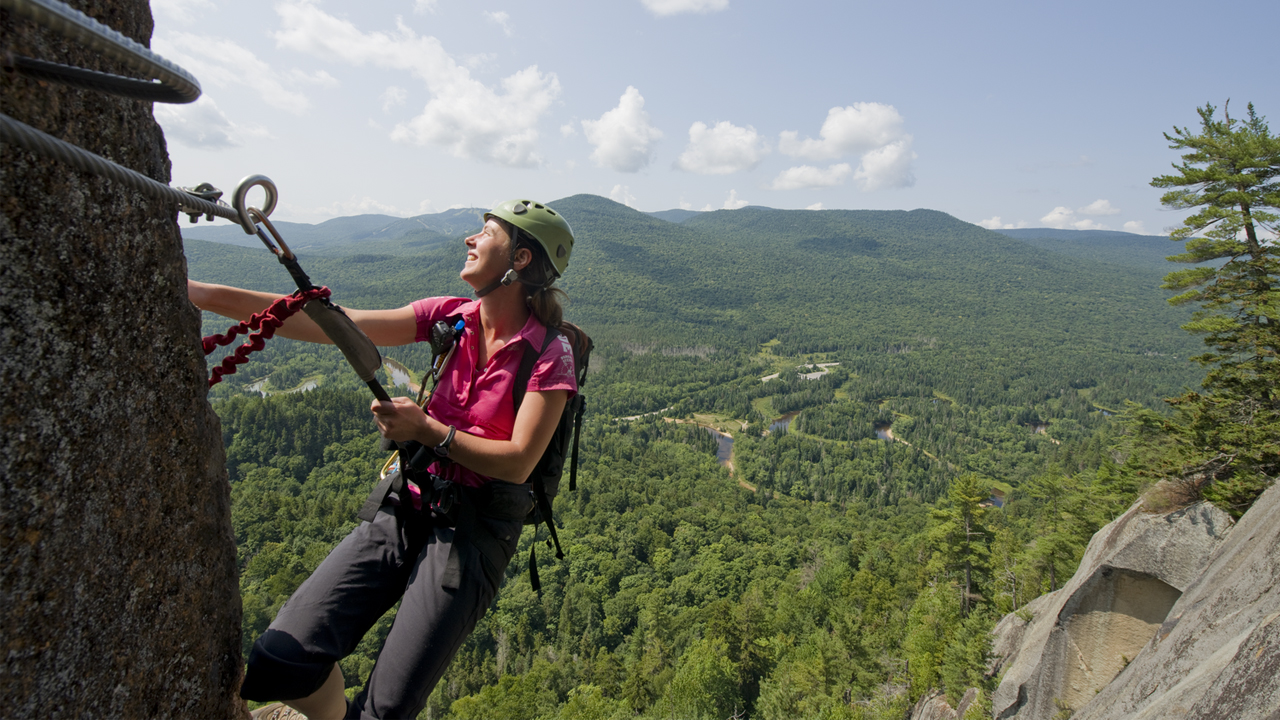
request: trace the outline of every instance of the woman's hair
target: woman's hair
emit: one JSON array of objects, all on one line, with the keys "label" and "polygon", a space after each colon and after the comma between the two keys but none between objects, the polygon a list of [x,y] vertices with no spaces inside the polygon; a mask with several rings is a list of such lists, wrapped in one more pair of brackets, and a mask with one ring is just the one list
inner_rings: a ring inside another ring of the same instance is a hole
[{"label": "woman's hair", "polygon": [[563,304],[567,299],[567,295],[560,289],[552,286],[556,279],[555,267],[539,242],[521,229],[499,218],[494,218],[503,226],[512,242],[511,251],[513,256],[516,249],[523,248],[530,250],[532,259],[519,274],[521,284],[527,289],[528,293],[526,301],[534,315],[546,326],[557,328],[563,323]]}]

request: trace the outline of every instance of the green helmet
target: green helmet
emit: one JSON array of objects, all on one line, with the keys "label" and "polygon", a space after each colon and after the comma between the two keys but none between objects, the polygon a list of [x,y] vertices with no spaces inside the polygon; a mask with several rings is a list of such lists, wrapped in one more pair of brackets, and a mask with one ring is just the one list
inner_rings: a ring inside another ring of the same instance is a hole
[{"label": "green helmet", "polygon": [[574,243],[573,232],[566,220],[558,213],[546,205],[529,200],[517,199],[502,203],[486,214],[485,219],[492,217],[500,219],[513,225],[532,236],[542,247],[555,268],[557,277],[561,276],[567,267]]}]

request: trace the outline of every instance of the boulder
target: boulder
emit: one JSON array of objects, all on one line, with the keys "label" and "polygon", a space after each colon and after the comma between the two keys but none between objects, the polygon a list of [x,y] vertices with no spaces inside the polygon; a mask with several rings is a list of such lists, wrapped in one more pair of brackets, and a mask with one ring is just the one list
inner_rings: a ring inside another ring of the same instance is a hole
[{"label": "boulder", "polygon": [[908,720],[959,720],[963,718],[970,705],[976,700],[978,691],[976,688],[969,688],[961,699],[958,707],[953,709],[939,690],[933,690],[921,697],[912,710]]},{"label": "boulder", "polygon": [[[4,718],[229,718],[245,714],[236,694],[240,671],[240,608],[228,486],[219,422],[206,400],[206,369],[199,343],[199,314],[185,298],[185,264],[174,207],[6,144],[0,164],[0,557],[0,705]],[[167,184],[170,171],[164,139],[147,103],[40,82],[9,72],[0,73],[0,112]],[[6,11],[0,11],[0,33],[12,53],[121,74],[125,68]],[[72,5],[145,45],[153,26],[146,0],[92,0]]]},{"label": "boulder", "polygon": [[1068,708],[1082,708],[1138,655],[1182,594],[1195,581],[1232,526],[1229,516],[1206,502],[1163,515],[1144,514],[1140,501],[1122,516],[1094,534],[1077,571],[1067,585],[1003,619],[997,628],[997,648],[1008,655],[1003,663],[1006,671],[993,697],[993,712],[998,719],[1049,719]]},{"label": "boulder", "polygon": [[1150,720],[1173,717],[1201,720],[1228,718],[1280,720],[1280,483],[1265,492],[1214,552],[1205,570],[1182,594],[1158,630],[1125,670],[1073,716],[1078,720]]}]

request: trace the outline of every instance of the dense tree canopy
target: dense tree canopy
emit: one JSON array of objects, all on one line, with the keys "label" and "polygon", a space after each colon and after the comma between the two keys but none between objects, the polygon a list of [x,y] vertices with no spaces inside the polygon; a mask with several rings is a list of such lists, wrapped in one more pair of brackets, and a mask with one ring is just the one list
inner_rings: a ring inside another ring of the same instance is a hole
[{"label": "dense tree canopy", "polygon": [[1170,259],[1198,266],[1168,274],[1164,288],[1183,291],[1169,301],[1175,304],[1196,303],[1200,308],[1184,328],[1203,337],[1209,350],[1193,359],[1208,368],[1201,392],[1188,392],[1170,400],[1177,412],[1173,419],[1139,413],[1140,425],[1150,440],[1140,456],[1154,475],[1179,479],[1200,489],[1237,516],[1280,474],[1280,317],[1280,251],[1275,242],[1280,205],[1280,141],[1250,104],[1244,120],[1231,117],[1225,107],[1220,120],[1211,104],[1199,109],[1201,127],[1196,131],[1178,127],[1166,136],[1172,149],[1185,151],[1175,173],[1154,178],[1155,187],[1170,188],[1161,201],[1173,209],[1197,209],[1170,237],[1186,243],[1185,252]]}]

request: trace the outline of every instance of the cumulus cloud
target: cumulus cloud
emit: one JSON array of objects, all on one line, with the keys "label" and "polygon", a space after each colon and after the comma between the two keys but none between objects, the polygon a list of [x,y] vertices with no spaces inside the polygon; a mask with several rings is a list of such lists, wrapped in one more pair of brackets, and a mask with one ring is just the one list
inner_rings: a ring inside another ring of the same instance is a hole
[{"label": "cumulus cloud", "polygon": [[1047,227],[1059,229],[1092,230],[1106,230],[1106,227],[1089,218],[1077,218],[1076,212],[1064,206],[1057,206],[1039,221]]},{"label": "cumulus cloud", "polygon": [[712,128],[701,122],[694,122],[689,131],[689,144],[677,160],[674,166],[688,172],[707,175],[718,174],[729,174],[752,169],[757,166],[769,149],[763,137],[758,134],[752,126],[738,127],[727,121],[721,121]]},{"label": "cumulus cloud", "polygon": [[993,230],[1022,228],[1027,227],[1027,223],[1020,221],[1017,223],[1005,223],[1000,216],[994,216],[987,219],[978,221],[976,224],[982,227]]},{"label": "cumulus cloud", "polygon": [[824,208],[823,203],[819,202],[814,204],[810,205],[805,208],[807,210],[823,210]]},{"label": "cumulus cloud", "polygon": [[242,137],[268,137],[267,131],[259,126],[240,126],[230,120],[208,95],[204,95],[194,103],[182,105],[163,104],[157,103],[154,108],[154,117],[161,126],[168,141],[203,150],[220,150],[242,146]]},{"label": "cumulus cloud", "polygon": [[910,164],[918,156],[911,149],[911,139],[908,135],[905,139],[893,142],[864,154],[854,178],[863,191],[872,191],[887,187],[895,187],[900,188],[913,186],[915,181]]},{"label": "cumulus cloud", "polygon": [[301,115],[310,108],[310,102],[305,95],[281,84],[278,78],[288,74],[294,82],[307,82],[323,84],[336,81],[326,73],[311,75],[299,72],[282,73],[261,60],[250,50],[229,39],[175,31],[154,39],[152,47],[155,51],[193,73],[205,87],[250,87],[266,105]]},{"label": "cumulus cloud", "polygon": [[1147,234],[1147,232],[1142,221],[1126,221],[1123,226],[1124,231],[1137,234]]},{"label": "cumulus cloud", "polygon": [[391,139],[413,145],[439,145],[458,157],[481,160],[514,167],[531,167],[542,163],[537,151],[537,122],[561,93],[558,78],[553,74],[544,74],[532,65],[500,81],[500,92],[474,79],[468,69],[458,64],[434,37],[420,36],[401,22],[394,33],[363,32],[349,21],[327,14],[309,2],[286,2],[275,7],[282,20],[282,29],[274,34],[278,46],[360,66],[366,65],[407,72],[422,80],[433,96],[418,116],[393,128]]},{"label": "cumulus cloud", "polygon": [[619,184],[614,186],[610,193],[610,198],[616,202],[635,208],[636,206],[636,197],[630,193],[629,187]]},{"label": "cumulus cloud", "polygon": [[829,187],[839,185],[845,182],[854,172],[848,163],[840,163],[826,168],[804,165],[785,170],[774,179],[770,187],[776,190],[789,190],[818,187]]},{"label": "cumulus cloud", "polygon": [[599,166],[622,172],[638,172],[651,162],[653,155],[653,146],[664,135],[649,123],[648,115],[644,111],[644,99],[636,88],[629,86],[621,97],[617,107],[604,113],[598,120],[583,120],[582,125],[587,141],[596,147],[590,157]]},{"label": "cumulus cloud", "polygon": [[407,91],[402,88],[394,86],[389,86],[379,99],[382,101],[382,108],[384,112],[388,112],[394,107],[405,104],[407,97]]},{"label": "cumulus cloud", "polygon": [[728,8],[730,0],[641,0],[642,4],[651,12],[660,17],[689,13],[705,14],[722,11]]},{"label": "cumulus cloud", "polygon": [[[780,134],[778,150],[790,156],[813,161],[831,160],[851,155],[860,156],[860,162],[852,177],[862,190],[871,191],[888,187],[910,187],[915,183],[911,164],[917,156],[912,150],[912,136],[905,131],[905,120],[893,106],[865,101],[845,107],[831,107],[820,129],[818,138],[800,138],[797,131],[785,131]],[[778,190],[813,186],[804,179],[820,180],[822,185],[841,184],[851,176],[842,173],[837,178],[833,171],[841,165],[831,166],[825,176],[818,175],[815,168],[807,165],[792,168],[775,179],[773,187]]]},{"label": "cumulus cloud", "polygon": [[749,201],[738,198],[736,191],[731,189],[729,195],[721,208],[730,210],[739,209],[748,205]]},{"label": "cumulus cloud", "polygon": [[1106,199],[1099,199],[1086,206],[1073,210],[1065,206],[1058,206],[1040,219],[1041,223],[1048,227],[1060,229],[1089,230],[1107,230],[1111,228],[1092,219],[1092,216],[1107,216],[1119,214],[1121,210],[1113,207]]},{"label": "cumulus cloud", "polygon": [[779,150],[788,155],[816,161],[832,159],[849,154],[861,154],[907,137],[904,128],[904,119],[893,106],[876,103],[856,103],[852,106],[831,108],[819,132],[819,138],[798,139],[798,133],[794,131],[785,131],[780,134]]},{"label": "cumulus cloud", "polygon": [[1112,207],[1108,201],[1104,199],[1099,199],[1077,210],[1078,214],[1096,216],[1107,216],[1119,214],[1121,211],[1117,208]]},{"label": "cumulus cloud", "polygon": [[434,13],[437,2],[437,0],[414,0],[414,14],[421,14]]},{"label": "cumulus cloud", "polygon": [[490,12],[486,11],[485,16],[492,22],[498,25],[502,30],[506,37],[512,37],[514,34],[513,26],[509,15],[506,11]]}]

